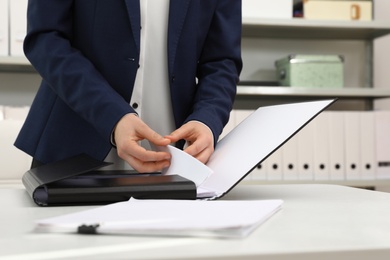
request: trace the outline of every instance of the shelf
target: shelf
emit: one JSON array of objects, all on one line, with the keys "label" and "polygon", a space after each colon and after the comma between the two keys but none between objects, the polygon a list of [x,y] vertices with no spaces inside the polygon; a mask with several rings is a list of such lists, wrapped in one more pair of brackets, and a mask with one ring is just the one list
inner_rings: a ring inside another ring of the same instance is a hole
[{"label": "shelf", "polygon": [[350,88],[330,89],[320,88],[278,87],[272,86],[268,87],[258,86],[237,86],[237,95],[243,96],[274,97],[300,97],[323,98],[331,98],[354,99],[369,99],[390,98],[390,89],[359,88]]},{"label": "shelf", "polygon": [[[314,183],[319,184],[323,184],[340,185],[358,187],[367,187],[386,186],[390,185],[390,180],[386,179],[362,180],[280,180],[278,181],[274,180],[270,181],[266,180],[258,180],[244,179],[241,184],[252,185],[268,185],[291,184],[310,184]],[[250,179],[250,174],[249,177]]]},{"label": "shelf", "polygon": [[279,38],[298,39],[327,39],[332,40],[372,40],[390,33],[390,22],[371,21],[367,22],[359,21],[334,21],[312,20],[306,20],[301,18],[287,19],[271,19],[249,18],[243,18],[243,31],[242,33],[244,37]]},{"label": "shelf", "polygon": [[0,71],[3,72],[35,72],[35,70],[27,59],[26,57],[18,57],[4,56],[0,56]]}]

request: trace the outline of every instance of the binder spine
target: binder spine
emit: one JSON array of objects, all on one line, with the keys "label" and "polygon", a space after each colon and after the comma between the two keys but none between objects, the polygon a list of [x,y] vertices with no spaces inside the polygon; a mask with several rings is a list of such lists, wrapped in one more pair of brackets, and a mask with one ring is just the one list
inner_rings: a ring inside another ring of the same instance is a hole
[{"label": "binder spine", "polygon": [[32,198],[35,191],[38,187],[42,185],[36,177],[29,171],[28,171],[23,175],[22,180],[22,182],[26,189],[29,195],[30,195]]}]

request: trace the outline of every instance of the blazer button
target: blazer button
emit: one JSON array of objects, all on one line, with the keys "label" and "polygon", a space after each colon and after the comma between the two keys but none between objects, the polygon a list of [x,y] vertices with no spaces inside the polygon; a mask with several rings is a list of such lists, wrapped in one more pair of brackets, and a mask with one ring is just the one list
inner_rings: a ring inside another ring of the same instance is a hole
[{"label": "blazer button", "polygon": [[174,82],[176,78],[174,77],[176,76],[172,76],[171,81]]},{"label": "blazer button", "polygon": [[138,103],[134,102],[132,105],[133,109],[137,109],[138,107]]}]

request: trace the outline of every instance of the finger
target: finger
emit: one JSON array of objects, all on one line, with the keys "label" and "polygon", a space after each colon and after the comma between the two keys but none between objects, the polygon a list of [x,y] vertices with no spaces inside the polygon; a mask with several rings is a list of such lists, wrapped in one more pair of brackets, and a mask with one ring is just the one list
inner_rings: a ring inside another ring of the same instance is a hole
[{"label": "finger", "polygon": [[184,151],[204,163],[206,163],[213,152],[214,151],[214,147],[212,143],[208,141],[207,142],[207,138],[201,138],[192,143],[187,147],[186,147]]},{"label": "finger", "polygon": [[137,144],[134,148],[132,148],[130,153],[125,151],[118,151],[118,155],[136,170],[141,173],[161,171],[164,168],[168,167],[170,164],[170,157],[171,157],[169,153],[161,152],[156,152],[147,150]]},{"label": "finger", "polygon": [[171,142],[171,140],[169,138],[163,137],[156,132],[152,130],[152,129],[148,127],[144,127],[138,134],[140,136],[156,145],[161,146],[165,146],[170,144]]},{"label": "finger", "polygon": [[184,150],[186,152],[193,156],[193,157],[197,159],[201,162],[205,164],[207,163],[214,150],[213,147],[208,147],[195,154],[191,154],[187,151],[192,147],[190,145],[188,148]]},{"label": "finger", "polygon": [[207,148],[207,143],[200,141],[202,140],[197,140],[194,142],[188,142],[189,145],[184,149],[185,152],[193,156],[194,157],[199,154],[204,150]]},{"label": "finger", "polygon": [[147,150],[136,142],[132,141],[125,145],[122,149],[118,150],[118,156],[125,160],[129,160],[129,158],[133,157],[140,161],[145,162],[153,162],[166,160],[170,160],[171,156],[169,153],[161,151],[155,151]]},{"label": "finger", "polygon": [[188,139],[188,137],[191,133],[191,127],[187,124],[184,125],[174,131],[170,134],[164,137],[170,139],[171,143],[176,142],[182,139]]},{"label": "finger", "polygon": [[158,161],[149,162],[141,161],[134,157],[129,157],[129,160],[127,161],[137,172],[142,173],[158,172],[167,167],[171,164],[170,163],[168,160]]}]

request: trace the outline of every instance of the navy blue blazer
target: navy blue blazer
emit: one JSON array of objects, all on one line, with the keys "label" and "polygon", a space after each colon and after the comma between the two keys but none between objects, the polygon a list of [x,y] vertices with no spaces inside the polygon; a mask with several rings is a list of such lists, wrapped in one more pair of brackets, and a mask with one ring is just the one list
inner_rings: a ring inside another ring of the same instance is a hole
[{"label": "navy blue blazer", "polygon": [[[28,59],[41,76],[43,80],[31,107],[30,112],[18,136],[15,145],[41,162],[47,163],[82,153],[88,154],[96,159],[103,160],[111,148],[110,136],[117,122],[127,113],[135,112],[129,104],[139,63],[140,39],[140,13],[139,0],[29,0],[27,17],[28,23],[28,31],[24,43],[24,50]],[[198,120],[210,127],[216,140],[227,122],[236,92],[236,86],[242,66],[241,55],[241,0],[170,0],[168,32],[168,65],[172,103],[176,127],[190,120]]]}]

